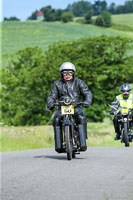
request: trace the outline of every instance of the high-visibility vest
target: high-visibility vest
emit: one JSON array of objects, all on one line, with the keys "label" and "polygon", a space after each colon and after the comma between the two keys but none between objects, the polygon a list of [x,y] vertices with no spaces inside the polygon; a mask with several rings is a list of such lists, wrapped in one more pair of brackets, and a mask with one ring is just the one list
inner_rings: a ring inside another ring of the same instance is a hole
[{"label": "high-visibility vest", "polygon": [[129,99],[123,99],[123,95],[121,94],[117,96],[116,97],[116,98],[120,104],[120,108],[121,107],[133,108],[133,94],[130,94],[128,98]]}]

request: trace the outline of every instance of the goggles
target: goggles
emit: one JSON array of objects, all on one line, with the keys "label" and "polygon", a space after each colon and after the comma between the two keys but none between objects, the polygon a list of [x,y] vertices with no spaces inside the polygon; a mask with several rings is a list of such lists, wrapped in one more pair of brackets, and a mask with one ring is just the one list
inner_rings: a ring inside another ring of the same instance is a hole
[{"label": "goggles", "polygon": [[75,73],[72,71],[64,71],[62,72],[63,76],[69,75],[70,76],[71,76]]}]

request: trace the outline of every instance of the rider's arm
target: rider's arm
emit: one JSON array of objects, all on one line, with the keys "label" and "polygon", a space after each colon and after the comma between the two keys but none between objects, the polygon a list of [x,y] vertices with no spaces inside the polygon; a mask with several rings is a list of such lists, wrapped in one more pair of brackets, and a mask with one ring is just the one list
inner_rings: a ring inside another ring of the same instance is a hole
[{"label": "rider's arm", "polygon": [[55,81],[52,88],[51,89],[50,94],[47,99],[47,106],[49,109],[53,109],[54,107],[54,103],[55,105],[56,100],[58,97],[57,83],[57,81]]},{"label": "rider's arm", "polygon": [[117,99],[115,98],[112,104],[113,107],[115,107],[111,109],[110,114],[112,114],[112,115],[116,113],[116,110],[114,108],[118,109],[120,105]]},{"label": "rider's arm", "polygon": [[84,81],[80,80],[80,91],[82,95],[84,98],[84,103],[88,106],[86,107],[90,106],[90,105],[92,102],[92,94],[88,87],[85,83]]}]

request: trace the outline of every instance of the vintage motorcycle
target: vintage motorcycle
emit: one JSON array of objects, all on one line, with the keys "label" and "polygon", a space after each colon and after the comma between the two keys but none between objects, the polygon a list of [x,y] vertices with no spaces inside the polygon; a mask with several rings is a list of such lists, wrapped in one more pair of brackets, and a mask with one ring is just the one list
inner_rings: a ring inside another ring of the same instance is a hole
[{"label": "vintage motorcycle", "polygon": [[132,132],[133,128],[133,109],[131,108],[124,107],[118,108],[118,109],[113,106],[109,104],[106,105],[109,106],[115,110],[119,119],[118,120],[120,126],[121,136],[120,136],[122,144],[123,143],[125,143],[125,147],[129,147],[130,146],[130,142],[132,142],[133,140],[133,136]]},{"label": "vintage motorcycle", "polygon": [[84,105],[84,103],[83,102],[77,103],[69,97],[65,97],[63,101],[59,101],[54,105],[62,107],[61,108],[61,113],[63,117],[63,119],[61,121],[62,139],[62,146],[63,152],[61,153],[67,153],[67,159],[70,160],[73,158],[75,158],[75,154],[80,154],[80,140],[79,136],[78,129],[73,116],[74,114],[74,109],[75,107],[80,105]]}]

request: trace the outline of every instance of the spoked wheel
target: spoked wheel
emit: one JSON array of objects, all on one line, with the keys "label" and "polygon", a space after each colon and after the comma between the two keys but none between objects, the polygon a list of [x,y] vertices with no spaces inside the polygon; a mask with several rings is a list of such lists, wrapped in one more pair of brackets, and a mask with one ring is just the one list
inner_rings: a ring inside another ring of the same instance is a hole
[{"label": "spoked wheel", "polygon": [[128,134],[128,130],[127,123],[124,123],[123,138],[124,136],[123,140],[124,138],[125,147],[129,147],[129,141]]},{"label": "spoked wheel", "polygon": [[67,159],[70,160],[71,160],[73,156],[72,147],[72,143],[70,135],[70,127],[69,126],[65,126],[65,131],[66,145]]}]

